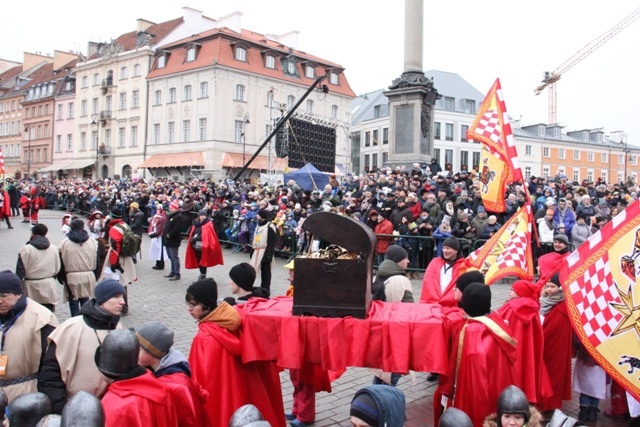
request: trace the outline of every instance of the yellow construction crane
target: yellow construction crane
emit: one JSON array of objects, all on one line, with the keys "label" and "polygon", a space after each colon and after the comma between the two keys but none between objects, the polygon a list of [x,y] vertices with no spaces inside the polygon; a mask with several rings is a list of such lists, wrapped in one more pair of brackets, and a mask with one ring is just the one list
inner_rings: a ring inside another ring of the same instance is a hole
[{"label": "yellow construction crane", "polygon": [[548,125],[557,124],[557,101],[556,82],[570,69],[592,53],[640,17],[640,8],[638,8],[606,32],[586,45],[561,65],[552,72],[545,72],[540,85],[534,90],[534,94],[538,95],[546,88],[548,88]]}]

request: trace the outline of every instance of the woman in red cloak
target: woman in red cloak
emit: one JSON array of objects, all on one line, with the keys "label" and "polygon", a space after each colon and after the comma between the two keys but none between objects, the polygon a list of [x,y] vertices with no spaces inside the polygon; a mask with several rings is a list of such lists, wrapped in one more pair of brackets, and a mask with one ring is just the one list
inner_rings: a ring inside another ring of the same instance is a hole
[{"label": "woman in red cloak", "polygon": [[208,216],[206,210],[202,209],[198,213],[198,217],[194,222],[189,233],[189,243],[187,246],[185,264],[185,269],[192,269],[199,268],[200,274],[198,279],[206,279],[207,268],[224,264],[221,247],[210,218]]}]

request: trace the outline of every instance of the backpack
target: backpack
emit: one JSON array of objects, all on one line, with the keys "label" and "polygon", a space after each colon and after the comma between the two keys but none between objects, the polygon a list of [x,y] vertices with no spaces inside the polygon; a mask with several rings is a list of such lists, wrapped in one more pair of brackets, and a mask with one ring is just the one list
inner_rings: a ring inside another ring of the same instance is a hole
[{"label": "backpack", "polygon": [[121,252],[118,256],[127,257],[132,257],[140,251],[141,243],[141,237],[137,234],[132,231],[129,227],[124,227],[119,224],[115,226],[122,230],[123,236],[121,248]]}]

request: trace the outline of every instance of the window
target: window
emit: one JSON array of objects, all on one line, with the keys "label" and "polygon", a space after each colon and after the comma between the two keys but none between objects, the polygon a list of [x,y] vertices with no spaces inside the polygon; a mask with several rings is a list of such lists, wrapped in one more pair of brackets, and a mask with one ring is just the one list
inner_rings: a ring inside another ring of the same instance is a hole
[{"label": "window", "polygon": [[156,90],[154,93],[154,105],[161,105],[162,101],[162,91],[160,90]]},{"label": "window", "polygon": [[591,182],[592,181],[594,180],[593,175],[594,177],[594,171],[590,169],[588,170],[587,171],[587,180]]},{"label": "window", "polygon": [[479,169],[481,153],[479,152],[473,152],[472,155],[472,167],[477,170]]},{"label": "window", "polygon": [[122,110],[126,109],[126,94],[127,93],[123,92],[119,94],[119,109]]},{"label": "window", "polygon": [[237,86],[236,84],[235,96],[235,100],[238,101],[245,101],[245,86],[243,85],[238,84]]},{"label": "window", "polygon": [[526,166],[525,169],[525,179],[528,180],[530,179],[532,174],[531,167],[532,166]]},{"label": "window", "polygon": [[42,116],[43,108],[43,106],[41,105],[39,106],[38,107],[38,116]]},{"label": "window", "polygon": [[475,103],[475,101],[473,100],[464,100],[464,112],[468,114],[476,114]]},{"label": "window", "polygon": [[550,152],[549,147],[543,147],[543,157],[550,157]]},{"label": "window", "polygon": [[385,145],[389,143],[389,128],[383,128],[383,145]]},{"label": "window", "polygon": [[565,159],[565,149],[563,148],[559,148],[558,151],[558,155],[559,159]]},{"label": "window", "polygon": [[167,60],[167,56],[165,53],[158,58],[158,63],[157,68],[160,69],[165,68],[166,66]]},{"label": "window", "polygon": [[186,61],[189,62],[194,61],[196,58],[196,48],[194,45],[187,50],[187,54]]},{"label": "window", "polygon": [[579,181],[580,177],[580,169],[578,168],[574,168],[573,171],[573,181]]},{"label": "window", "polygon": [[98,112],[98,98],[93,98],[92,101],[92,114],[97,114]]},{"label": "window", "polygon": [[38,148],[37,153],[36,161],[39,162],[41,161],[41,150],[39,149]]},{"label": "window", "polygon": [[[608,153],[601,153],[601,162],[603,163],[607,163],[608,161]],[[605,181],[606,183],[606,180]]]},{"label": "window", "polygon": [[208,82],[201,82],[200,85],[200,93],[199,97],[202,98],[207,98],[208,96]]},{"label": "window", "polygon": [[453,150],[449,149],[445,149],[445,168],[449,169],[452,166],[453,162]]},{"label": "window", "polygon": [[441,123],[439,122],[435,122],[434,125],[434,139],[439,140],[441,139]]},{"label": "window", "polygon": [[618,163],[619,165],[623,165],[624,163],[624,154],[618,154]]},{"label": "window", "polygon": [[120,73],[120,79],[124,79],[128,78],[128,70],[126,66],[122,67],[121,66]]},{"label": "window", "polygon": [[160,140],[160,124],[154,124],[153,129],[153,144],[159,144]]},{"label": "window", "polygon": [[289,95],[287,98],[287,109],[290,110],[295,104],[295,98],[293,95]]},{"label": "window", "polygon": [[139,108],[139,90],[134,90],[132,93],[132,108]]},{"label": "window", "polygon": [[309,113],[313,114],[314,110],[314,101],[308,99],[306,103],[306,109],[307,113]]},{"label": "window", "polygon": [[189,141],[191,140],[190,135],[190,120],[183,120],[183,136],[182,141],[185,142]]},{"label": "window", "polygon": [[236,47],[235,54],[235,59],[239,61],[246,61],[246,51],[244,48],[240,47]]},{"label": "window", "polygon": [[378,144],[378,137],[379,132],[376,128],[376,130],[373,130],[372,135],[372,141],[374,146],[377,146]]},{"label": "window", "polygon": [[61,135],[56,135],[56,152],[61,152]]},{"label": "window", "polygon": [[95,86],[100,84],[100,80],[98,72],[93,75],[93,78],[92,85]]},{"label": "window", "polygon": [[532,146],[530,145],[525,145],[525,155],[530,156],[532,155]]},{"label": "window", "polygon": [[168,103],[175,103],[176,101],[176,88],[170,88],[169,91],[169,96]]},{"label": "window", "polygon": [[173,122],[168,122],[167,125],[167,142],[169,143],[173,143],[175,140],[175,123]]},{"label": "window", "polygon": [[629,160],[632,166],[637,166],[637,157],[635,155],[631,155]]},{"label": "window", "polygon": [[67,80],[65,83],[65,91],[69,91],[73,90],[73,81],[71,80]]},{"label": "window", "polygon": [[586,154],[588,154],[588,160],[589,162],[593,162],[594,160],[594,153],[591,151],[590,151]]},{"label": "window", "polygon": [[81,80],[82,83],[81,84],[82,86],[80,87],[84,88],[88,88],[88,76],[83,76]]},{"label": "window", "polygon": [[365,147],[369,147],[371,144],[371,135],[369,131],[366,131],[365,134]]},{"label": "window", "polygon": [[275,57],[270,55],[267,55],[265,58],[265,65],[266,67],[271,69],[275,69]]},{"label": "window", "polygon": [[105,147],[111,147],[111,129],[105,129],[105,143],[104,141]]},{"label": "window", "polygon": [[308,78],[315,78],[315,70],[313,66],[309,65],[308,64],[305,68],[305,76]]},{"label": "window", "polygon": [[547,179],[548,177],[549,179],[550,174],[549,167],[544,167],[543,170],[543,178]]},{"label": "window", "polygon": [[206,140],[207,128],[207,119],[205,118],[200,118],[199,121],[199,126],[198,141],[202,141]]},{"label": "window", "polygon": [[98,131],[92,131],[91,138],[92,150],[97,150],[98,142]]},{"label": "window", "polygon": [[[57,119],[62,119],[63,117],[63,104],[58,104],[57,108]],[[41,110],[39,110],[39,114],[37,115],[41,115]],[[42,108],[42,106],[39,107]]]},{"label": "window", "polygon": [[369,172],[370,168],[370,155],[366,154],[364,157],[364,167],[366,172]]},{"label": "window", "polygon": [[188,101],[192,100],[192,86],[190,85],[185,85],[183,89],[183,101]]},{"label": "window", "polygon": [[124,127],[120,127],[118,130],[118,147],[120,148],[125,147],[125,129]]},{"label": "window", "polygon": [[109,113],[110,114],[112,107],[112,96],[110,95],[108,95],[105,100],[106,108],[106,109]]},{"label": "window", "polygon": [[460,156],[460,166],[459,170],[468,170],[468,151],[461,151]]},{"label": "window", "polygon": [[132,126],[131,129],[131,135],[130,146],[136,146],[138,145],[137,141],[138,133],[138,126]]},{"label": "window", "polygon": [[[49,126],[50,125],[46,124],[44,126],[44,137],[47,138],[49,137]],[[12,123],[12,127],[13,127],[13,121]],[[13,133],[13,129],[12,128],[12,133]]]},{"label": "window", "polygon": [[336,105],[332,105],[331,110],[331,118],[336,119],[338,118],[338,106]]},{"label": "window", "polygon": [[445,137],[446,141],[453,141],[453,128],[454,130],[453,124],[449,123],[446,123],[445,126]]},{"label": "window", "polygon": [[624,179],[623,174],[623,172],[618,172],[618,176],[617,174],[618,179],[617,181],[618,183],[622,183]]},{"label": "window", "polygon": [[244,122],[240,120],[235,120],[234,125],[234,142],[239,143],[243,142],[242,141],[242,137],[244,128]]},{"label": "window", "polygon": [[455,109],[454,110],[455,99],[450,97],[445,97],[444,100],[444,109],[447,111],[454,111]]},{"label": "window", "polygon": [[82,117],[87,116],[87,100],[82,100],[81,103],[81,115]]},{"label": "window", "polygon": [[330,80],[329,78],[330,83],[334,85],[338,85],[338,74],[334,72],[331,72],[330,75]]},{"label": "window", "polygon": [[372,155],[372,168],[377,169],[378,167],[378,155],[379,154],[375,153],[373,154]]},{"label": "window", "polygon": [[601,177],[604,182],[608,182],[608,174],[606,170],[601,170]]},{"label": "window", "polygon": [[86,151],[86,132],[81,132],[80,135],[80,145],[81,143],[80,149],[84,151],[85,149]]},{"label": "window", "polygon": [[573,150],[573,160],[578,160],[579,162],[580,158],[580,151],[578,150]]},{"label": "window", "polygon": [[133,77],[139,77],[141,74],[141,68],[140,64],[135,64],[133,70]]},{"label": "window", "polygon": [[66,149],[67,151],[71,151],[72,149],[72,134],[67,134],[67,144]]},{"label": "window", "polygon": [[287,73],[292,75],[296,75],[297,73],[297,69],[296,64],[293,60],[289,60],[288,62],[287,60]]},{"label": "window", "polygon": [[466,142],[468,141],[467,136],[467,132],[469,128],[469,126],[467,125],[461,125],[461,134],[460,138],[462,142]]}]

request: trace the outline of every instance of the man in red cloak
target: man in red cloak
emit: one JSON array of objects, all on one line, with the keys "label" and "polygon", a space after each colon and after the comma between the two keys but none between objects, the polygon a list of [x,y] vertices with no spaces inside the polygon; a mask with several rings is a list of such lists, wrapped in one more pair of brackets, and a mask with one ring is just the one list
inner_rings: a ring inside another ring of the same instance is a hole
[{"label": "man in red cloak", "polygon": [[429,264],[426,270],[423,278],[420,302],[425,303],[436,303],[446,307],[457,307],[457,302],[455,299],[455,284],[457,279],[467,268],[465,260],[460,253],[460,245],[456,237],[450,237],[443,242],[443,252],[441,256],[432,260]]},{"label": "man in red cloak", "polygon": [[5,220],[9,229],[13,228],[10,222],[11,211],[10,204],[10,197],[8,192],[4,188],[4,183],[0,181],[0,221]]},{"label": "man in red cloak", "polygon": [[191,228],[189,234],[189,239],[186,251],[185,268],[190,269],[199,268],[200,272],[199,280],[206,277],[207,268],[224,264],[222,250],[211,220],[208,216],[207,211],[203,209],[199,211],[198,216]]}]

